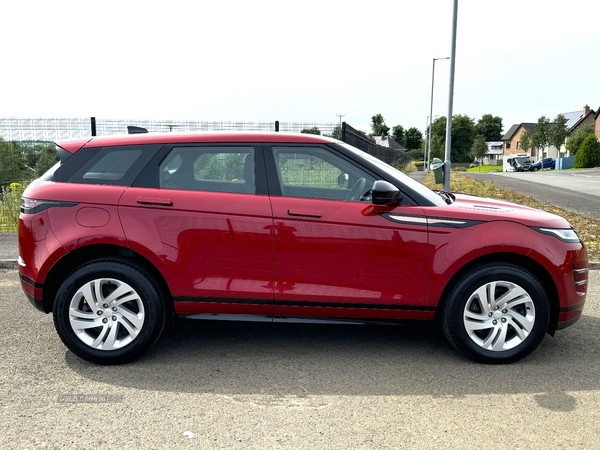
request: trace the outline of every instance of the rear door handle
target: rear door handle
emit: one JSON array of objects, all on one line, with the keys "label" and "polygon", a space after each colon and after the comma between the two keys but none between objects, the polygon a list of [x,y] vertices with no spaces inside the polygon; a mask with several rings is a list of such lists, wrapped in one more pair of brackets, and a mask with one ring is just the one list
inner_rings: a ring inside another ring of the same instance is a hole
[{"label": "rear door handle", "polygon": [[150,205],[167,206],[171,206],[174,204],[173,203],[170,199],[166,198],[143,197],[138,197],[137,199],[137,203],[143,205]]},{"label": "rear door handle", "polygon": [[311,217],[316,218],[321,218],[322,216],[322,212],[318,211],[310,210],[299,210],[293,209],[295,210],[288,210],[288,215],[293,216]]}]

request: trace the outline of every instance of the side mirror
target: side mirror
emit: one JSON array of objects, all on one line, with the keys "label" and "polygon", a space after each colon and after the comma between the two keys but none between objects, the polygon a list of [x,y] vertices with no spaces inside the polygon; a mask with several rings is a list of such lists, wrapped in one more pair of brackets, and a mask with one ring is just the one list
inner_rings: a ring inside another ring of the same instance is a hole
[{"label": "side mirror", "polygon": [[390,183],[382,180],[378,180],[374,182],[372,190],[372,203],[376,205],[395,205],[400,203],[402,197],[400,195],[399,190],[395,186]]},{"label": "side mirror", "polygon": [[339,187],[344,188],[348,188],[349,179],[349,175],[346,173],[341,173],[338,177],[337,182]]}]

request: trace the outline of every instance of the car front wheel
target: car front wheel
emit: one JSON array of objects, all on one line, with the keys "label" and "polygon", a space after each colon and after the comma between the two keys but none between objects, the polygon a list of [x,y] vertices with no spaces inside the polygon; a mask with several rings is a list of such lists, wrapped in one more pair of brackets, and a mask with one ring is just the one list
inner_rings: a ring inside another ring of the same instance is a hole
[{"label": "car front wheel", "polygon": [[530,354],[541,342],[548,328],[550,312],[549,299],[540,282],[529,272],[515,265],[504,263],[493,263],[481,266],[471,270],[458,281],[451,290],[443,311],[443,330],[449,341],[464,354],[480,362],[489,363],[508,363],[516,361]]},{"label": "car front wheel", "polygon": [[59,335],[68,349],[81,358],[97,364],[119,364],[131,361],[151,347],[163,331],[166,320],[166,309],[157,287],[147,273],[139,267],[118,259],[102,259],[87,264],[77,269],[67,277],[58,292],[53,306],[54,322]]}]

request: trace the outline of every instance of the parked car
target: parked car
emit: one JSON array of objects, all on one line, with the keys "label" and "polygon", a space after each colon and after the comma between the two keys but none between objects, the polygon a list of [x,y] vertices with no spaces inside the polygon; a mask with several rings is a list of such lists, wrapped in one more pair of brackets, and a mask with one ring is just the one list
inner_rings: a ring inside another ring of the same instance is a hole
[{"label": "parked car", "polygon": [[543,168],[546,168],[555,169],[555,160],[552,158],[544,158],[539,160],[531,165],[531,170],[533,171],[537,171]]},{"label": "parked car", "polygon": [[170,318],[247,320],[271,322],[332,323],[395,322],[438,319],[450,343],[465,355],[483,363],[507,363],[526,357],[548,335],[579,320],[586,299],[588,258],[584,245],[567,220],[546,212],[497,200],[433,191],[372,156],[337,140],[314,135],[230,133],[182,134],[172,133],[98,137],[56,142],[61,161],[25,189],[19,222],[20,281],[26,297],[42,312],[52,312],[57,333],[69,350],[85,360],[104,365],[132,361],[156,342]]}]

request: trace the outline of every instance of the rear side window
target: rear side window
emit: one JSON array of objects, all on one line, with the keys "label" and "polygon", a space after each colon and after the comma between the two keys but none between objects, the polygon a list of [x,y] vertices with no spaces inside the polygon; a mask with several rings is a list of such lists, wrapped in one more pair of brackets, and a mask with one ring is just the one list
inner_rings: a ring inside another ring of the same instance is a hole
[{"label": "rear side window", "polygon": [[[89,149],[95,153],[80,167],[75,172],[70,178],[69,182],[89,184],[100,184],[130,186],[149,161],[155,154],[161,146],[159,145],[138,145],[134,146],[106,147],[99,149]],[[89,150],[83,149],[78,152],[86,152]]]},{"label": "rear side window", "polygon": [[159,169],[160,173],[159,187],[167,189],[171,189],[239,193],[255,193],[254,166],[254,147],[234,146],[230,147],[220,146],[215,147],[205,146],[202,147],[177,147],[172,150],[162,163]]}]

